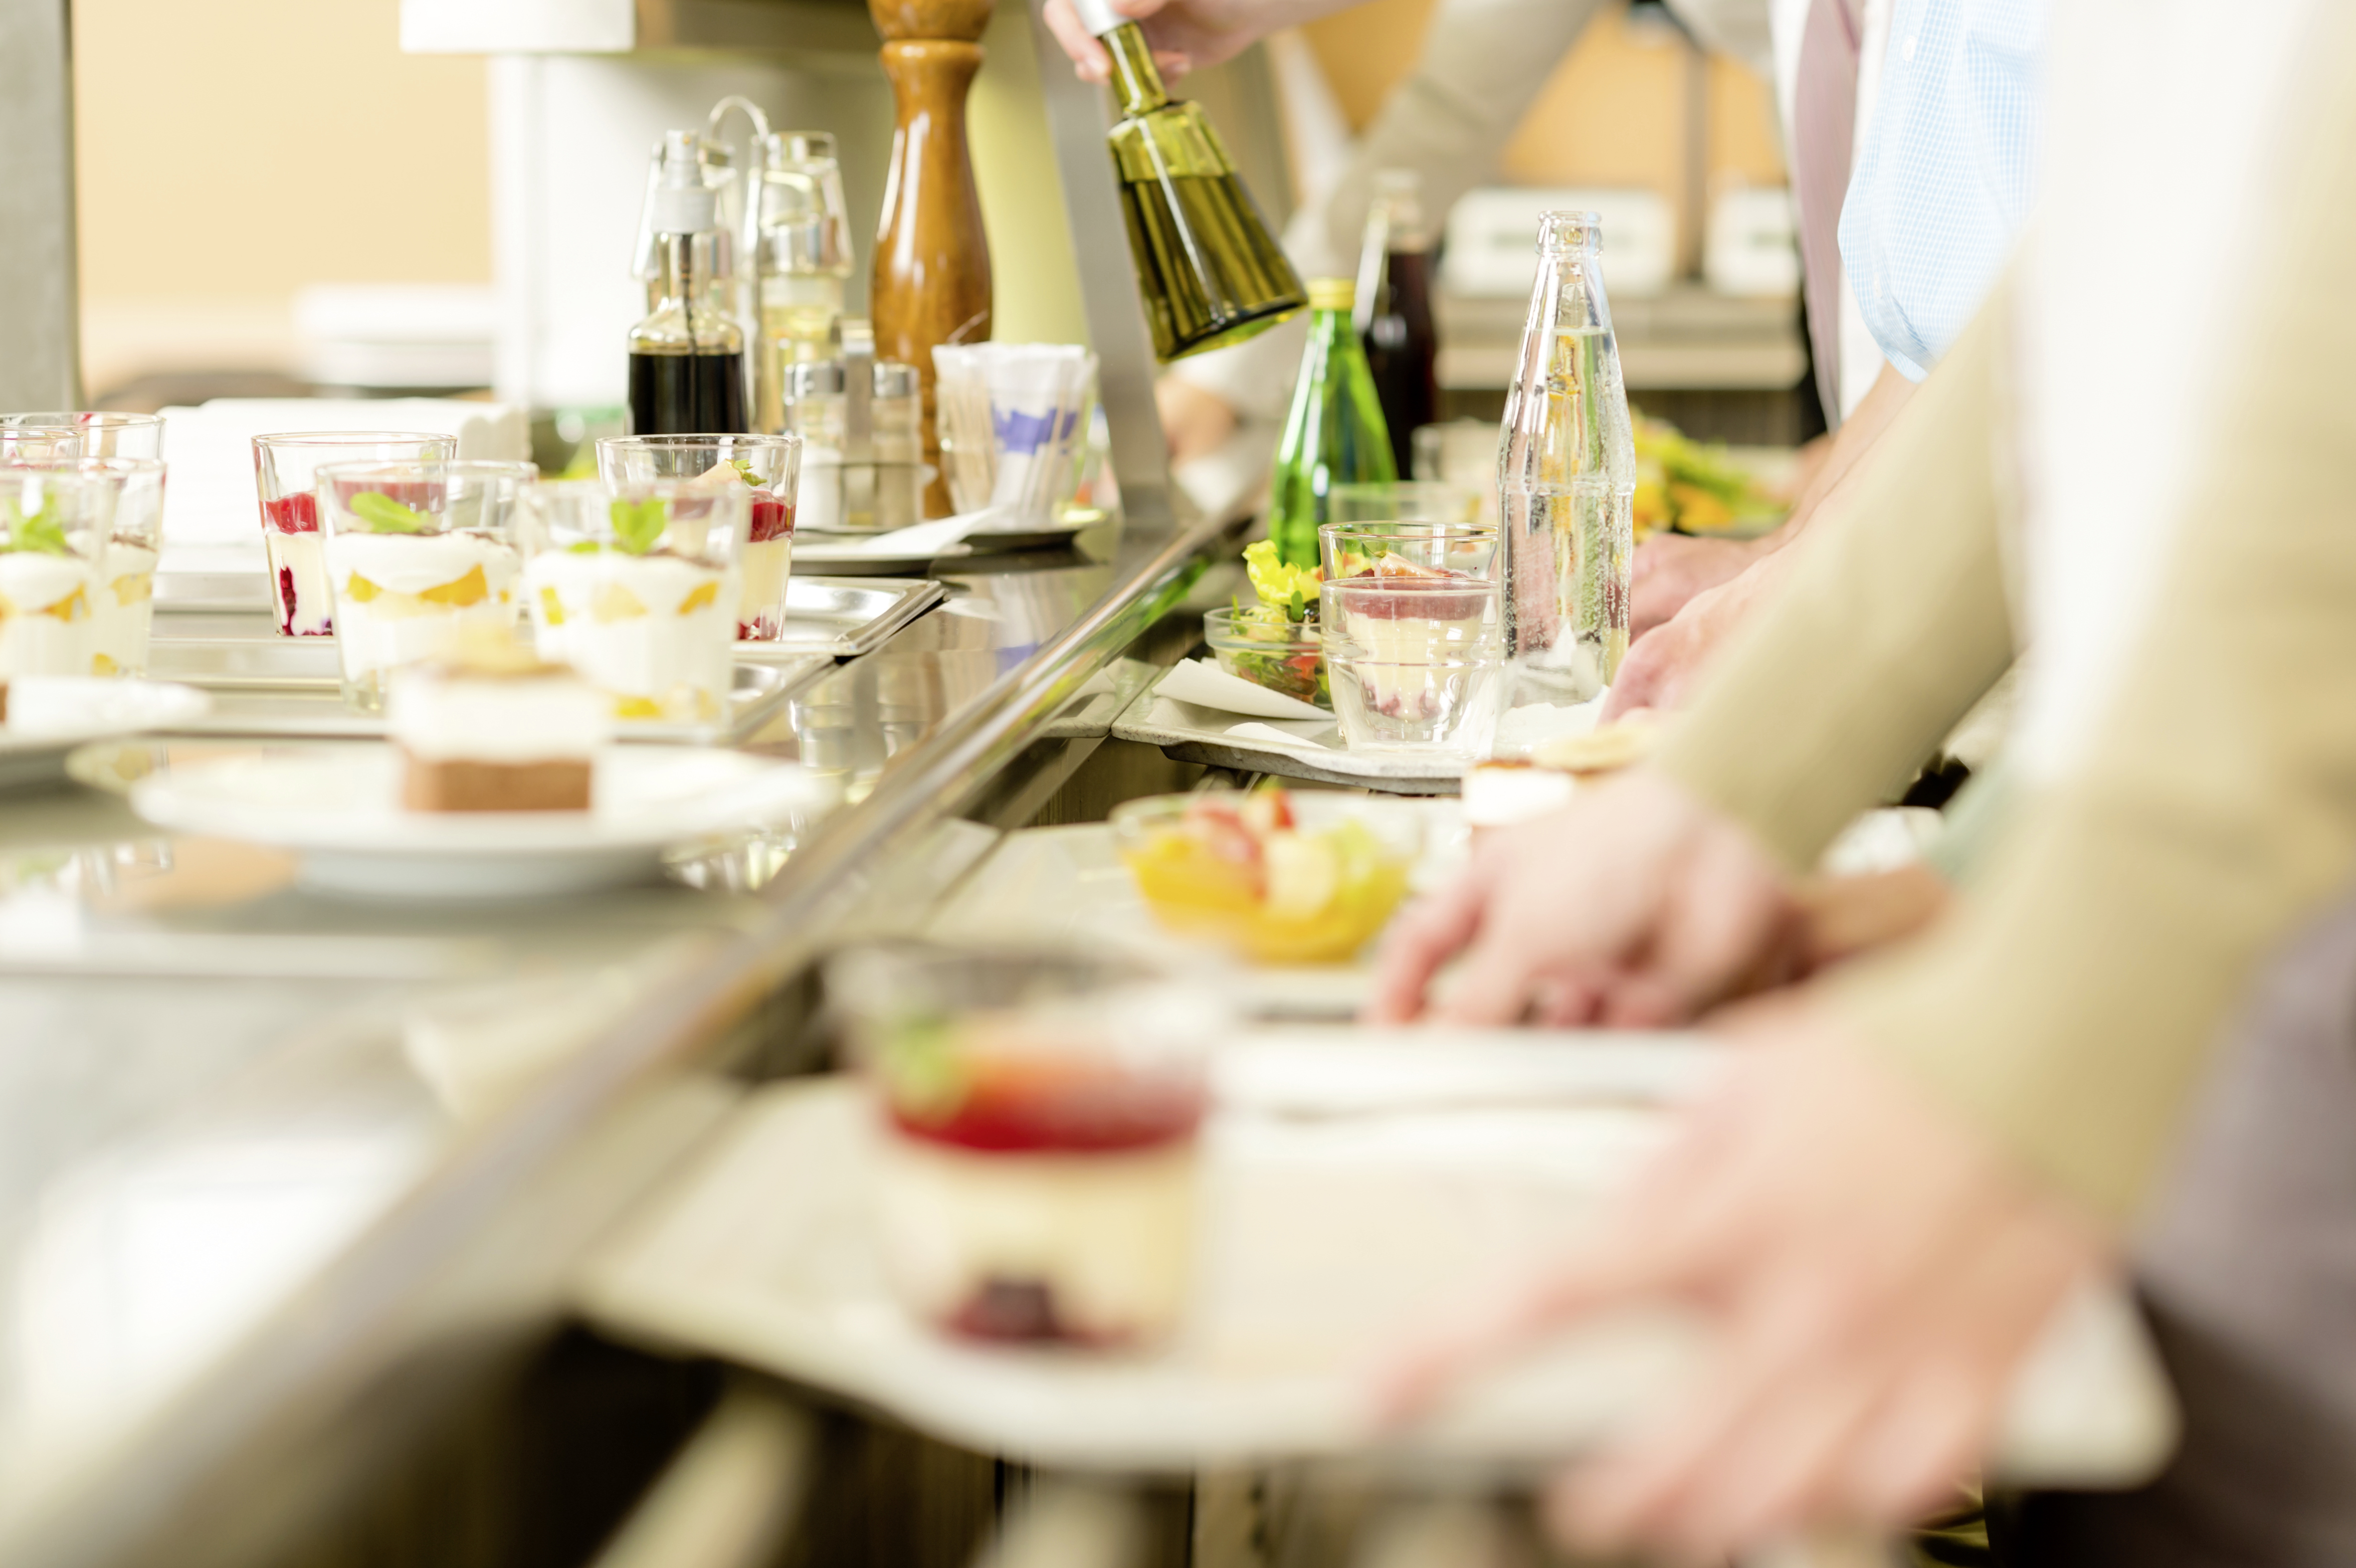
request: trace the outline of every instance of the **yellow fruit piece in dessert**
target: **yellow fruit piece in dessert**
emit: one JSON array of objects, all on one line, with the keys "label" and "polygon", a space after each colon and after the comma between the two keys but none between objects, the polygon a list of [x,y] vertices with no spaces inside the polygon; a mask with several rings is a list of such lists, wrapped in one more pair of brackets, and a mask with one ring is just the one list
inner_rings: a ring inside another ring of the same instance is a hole
[{"label": "yellow fruit piece in dessert", "polygon": [[566,619],[561,599],[554,587],[543,585],[540,591],[541,609],[546,623],[552,627],[564,625]]},{"label": "yellow fruit piece in dessert", "polygon": [[418,596],[429,602],[453,607],[466,607],[482,602],[491,596],[482,565],[478,563],[459,578],[422,591]]},{"label": "yellow fruit piece in dessert", "polygon": [[689,593],[679,606],[677,613],[681,616],[689,615],[698,609],[710,607],[715,604],[720,584],[715,580],[704,584]]},{"label": "yellow fruit piece in dessert", "polygon": [[126,607],[151,599],[153,596],[153,582],[152,574],[126,574],[114,579],[110,585],[119,607]]},{"label": "yellow fruit piece in dessert", "polygon": [[1262,963],[1320,963],[1347,961],[1381,929],[1408,890],[1405,861],[1342,845],[1332,833],[1274,833],[1265,842],[1265,873],[1208,850],[1182,831],[1158,832],[1123,854],[1141,892],[1161,924],[1181,934],[1207,937]]},{"label": "yellow fruit piece in dessert", "polygon": [[120,666],[108,655],[102,652],[93,655],[91,674],[98,676],[111,676],[118,673]]},{"label": "yellow fruit piece in dessert", "polygon": [[633,695],[617,695],[612,700],[615,715],[617,719],[631,720],[660,719],[664,716],[661,704],[653,698]]},{"label": "yellow fruit piece in dessert", "polygon": [[88,618],[91,613],[87,595],[83,587],[77,585],[70,594],[33,613],[49,616],[62,622],[70,622]]},{"label": "yellow fruit piece in dessert", "polygon": [[607,583],[600,586],[592,597],[589,610],[595,620],[607,623],[648,616],[648,611],[645,604],[626,586],[618,583]]}]

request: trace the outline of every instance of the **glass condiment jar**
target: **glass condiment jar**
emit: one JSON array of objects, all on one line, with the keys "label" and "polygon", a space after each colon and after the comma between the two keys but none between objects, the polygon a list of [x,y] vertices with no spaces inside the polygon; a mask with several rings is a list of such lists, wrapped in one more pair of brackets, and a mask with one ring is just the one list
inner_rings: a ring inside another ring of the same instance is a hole
[{"label": "glass condiment jar", "polygon": [[923,520],[922,493],[925,481],[919,385],[915,366],[873,358],[873,333],[864,321],[846,320],[842,326],[843,354],[841,360],[784,366],[784,421],[787,431],[803,438],[798,528],[816,532],[873,532],[909,526]]}]

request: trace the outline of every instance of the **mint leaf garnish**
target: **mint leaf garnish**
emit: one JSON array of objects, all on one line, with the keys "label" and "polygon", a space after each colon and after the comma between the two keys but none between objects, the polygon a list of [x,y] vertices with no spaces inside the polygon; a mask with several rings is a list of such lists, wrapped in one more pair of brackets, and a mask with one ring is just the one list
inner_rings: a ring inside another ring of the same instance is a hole
[{"label": "mint leaf garnish", "polygon": [[0,501],[0,509],[5,509],[7,537],[0,545],[0,551],[37,553],[57,555],[71,554],[61,521],[56,511],[56,497],[45,496],[39,510],[27,516],[16,501]]},{"label": "mint leaf garnish", "polygon": [[433,518],[379,492],[363,492],[351,497],[348,503],[348,510],[367,525],[369,532],[382,533],[413,533],[432,531]]},{"label": "mint leaf garnish", "polygon": [[669,503],[663,497],[654,497],[637,503],[618,499],[610,503],[609,517],[619,548],[631,554],[644,554],[653,549],[666,529],[669,521]]}]

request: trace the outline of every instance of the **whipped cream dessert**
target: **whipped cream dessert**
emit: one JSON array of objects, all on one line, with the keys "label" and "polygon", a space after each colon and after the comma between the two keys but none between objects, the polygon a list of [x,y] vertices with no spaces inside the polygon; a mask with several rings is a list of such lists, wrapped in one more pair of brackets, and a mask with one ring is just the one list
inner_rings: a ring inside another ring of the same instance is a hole
[{"label": "whipped cream dessert", "polygon": [[391,676],[388,708],[388,733],[403,758],[402,803],[409,810],[440,811],[584,811],[591,807],[594,752],[610,738],[609,705],[602,693],[563,666],[543,663],[519,650],[503,658],[475,652],[463,660],[408,666]]},{"label": "whipped cream dessert", "polygon": [[959,1337],[1126,1348],[1166,1338],[1181,1322],[1190,1292],[1198,1187],[1197,1133],[1205,1105],[1198,1080],[1128,1072],[1104,1057],[970,1040],[958,1047],[954,1104],[923,1106],[921,1114],[886,1098],[886,1129],[878,1155],[878,1234],[887,1269],[905,1303],[917,1315]]},{"label": "whipped cream dessert", "polygon": [[325,543],[326,569],[335,595],[334,629],[347,686],[370,695],[380,687],[385,671],[448,653],[468,637],[503,634],[515,625],[515,592],[523,564],[518,551],[486,532],[456,531],[440,533],[337,532]]},{"label": "whipped cream dessert", "polygon": [[712,722],[723,714],[732,679],[740,589],[737,574],[663,551],[638,555],[608,547],[592,551],[555,550],[535,556],[525,575],[526,597],[541,658],[570,665],[607,696],[616,717],[628,720]]},{"label": "whipped cream dessert", "polygon": [[1451,573],[1378,567],[1369,573],[1325,585],[1324,637],[1330,688],[1345,742],[1354,748],[1440,748],[1471,752],[1485,751],[1505,696],[1495,588]]},{"label": "whipped cream dessert", "polygon": [[119,535],[108,540],[98,574],[100,588],[93,596],[95,649],[90,671],[91,674],[141,676],[146,670],[153,615],[154,575],[159,556],[156,549],[141,541]]},{"label": "whipped cream dessert", "polygon": [[291,636],[327,636],[333,632],[333,593],[328,581],[314,496],[305,491],[264,503],[264,541],[268,572],[280,632]]},{"label": "whipped cream dessert", "polygon": [[91,564],[80,556],[32,550],[0,551],[0,677],[31,675],[85,675],[91,672],[97,646],[95,612],[101,585]]}]

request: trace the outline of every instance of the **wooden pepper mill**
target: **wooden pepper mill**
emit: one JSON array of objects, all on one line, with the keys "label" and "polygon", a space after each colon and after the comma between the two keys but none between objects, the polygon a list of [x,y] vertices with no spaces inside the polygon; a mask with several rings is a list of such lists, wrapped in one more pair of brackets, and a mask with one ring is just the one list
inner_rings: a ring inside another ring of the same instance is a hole
[{"label": "wooden pepper mill", "polygon": [[[878,357],[913,364],[920,379],[925,459],[941,468],[936,418],[934,345],[985,342],[991,336],[991,284],[988,246],[966,135],[966,95],[984,56],[978,41],[991,15],[992,0],[869,0],[871,16],[884,37],[881,62],[894,91],[897,121],[873,270],[871,309]],[[951,509],[946,485],[937,477],[925,496],[927,516],[947,515]]]}]

